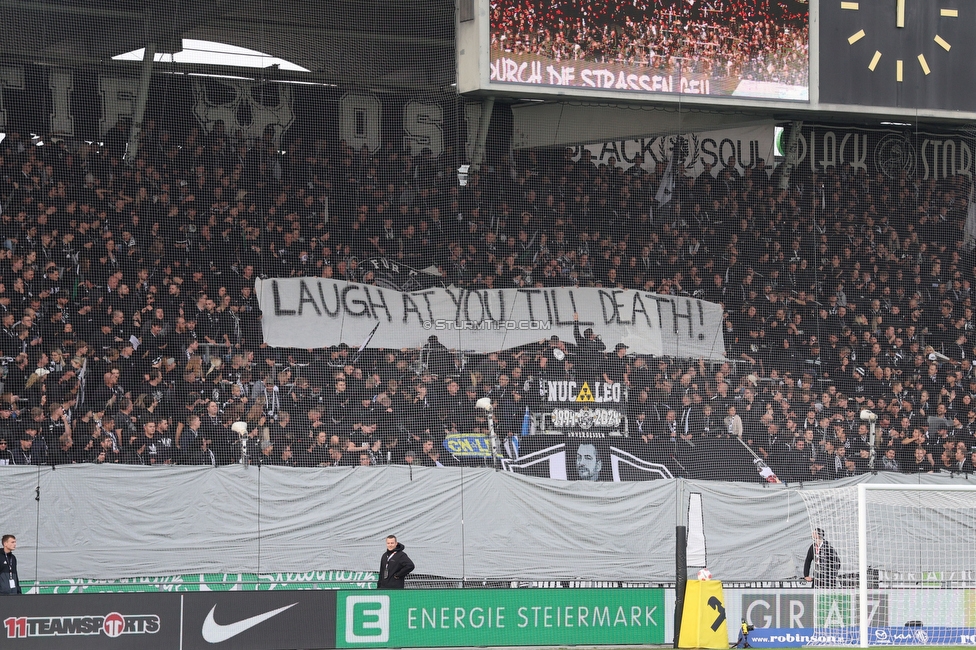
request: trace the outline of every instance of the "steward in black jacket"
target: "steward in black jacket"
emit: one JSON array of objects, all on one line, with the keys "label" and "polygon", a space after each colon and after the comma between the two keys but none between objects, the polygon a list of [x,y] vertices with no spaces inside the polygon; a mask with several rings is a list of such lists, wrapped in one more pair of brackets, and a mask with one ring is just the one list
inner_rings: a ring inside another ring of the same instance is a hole
[{"label": "steward in black jacket", "polygon": [[807,581],[813,582],[814,587],[836,588],[838,584],[838,576],[840,568],[840,560],[838,554],[824,536],[823,528],[816,528],[813,534],[814,543],[809,547],[804,566],[804,576]]},{"label": "steward in black jacket", "polygon": [[415,565],[404,552],[404,545],[397,542],[396,536],[390,536],[386,538],[387,551],[382,554],[377,589],[403,589],[406,576],[414,570]]},{"label": "steward in black jacket", "polygon": [[0,550],[0,595],[22,594],[22,592],[17,567],[17,560],[13,553],[16,548],[16,538],[12,535],[3,535],[2,542],[2,550]]}]

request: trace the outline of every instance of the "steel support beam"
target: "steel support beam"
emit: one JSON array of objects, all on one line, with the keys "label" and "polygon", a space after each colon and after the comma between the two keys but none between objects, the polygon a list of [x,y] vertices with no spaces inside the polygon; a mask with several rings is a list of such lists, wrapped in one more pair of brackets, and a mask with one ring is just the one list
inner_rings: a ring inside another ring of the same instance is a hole
[{"label": "steel support beam", "polygon": [[483,100],[477,136],[472,152],[471,161],[471,171],[476,171],[480,169],[484,157],[486,141],[495,100],[494,97],[489,97]]}]

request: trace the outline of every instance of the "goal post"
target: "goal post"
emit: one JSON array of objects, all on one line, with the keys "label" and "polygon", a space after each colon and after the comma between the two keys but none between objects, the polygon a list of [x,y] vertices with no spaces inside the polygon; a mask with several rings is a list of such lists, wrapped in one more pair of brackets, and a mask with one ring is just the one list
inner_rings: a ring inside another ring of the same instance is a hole
[{"label": "goal post", "polygon": [[814,591],[816,595],[816,645],[870,646],[875,645],[962,645],[976,643],[976,485],[918,485],[861,483],[855,486],[830,489],[799,490],[809,516],[814,546]]}]

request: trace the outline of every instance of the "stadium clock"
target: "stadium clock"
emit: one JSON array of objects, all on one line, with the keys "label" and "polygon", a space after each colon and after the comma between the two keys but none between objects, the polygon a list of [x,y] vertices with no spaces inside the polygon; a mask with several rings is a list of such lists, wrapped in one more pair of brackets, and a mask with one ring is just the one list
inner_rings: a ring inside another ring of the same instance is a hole
[{"label": "stadium clock", "polygon": [[[872,73],[890,76],[891,82],[902,83],[914,75],[916,80],[922,80],[932,74],[934,67],[947,64],[953,46],[940,32],[942,27],[959,18],[959,10],[930,0],[832,0],[838,2],[843,13],[852,12],[856,16],[867,5],[878,3],[888,3],[894,6],[894,20],[874,20],[872,25],[861,26],[846,38],[852,52],[851,64],[855,66],[866,66]],[[922,34],[921,43],[929,46],[920,48],[917,32],[906,38],[902,36],[907,32],[915,32],[922,24],[937,25],[934,33]],[[921,20],[921,14],[930,11],[938,13],[933,19]],[[917,2],[917,7],[909,10],[906,6]]]}]

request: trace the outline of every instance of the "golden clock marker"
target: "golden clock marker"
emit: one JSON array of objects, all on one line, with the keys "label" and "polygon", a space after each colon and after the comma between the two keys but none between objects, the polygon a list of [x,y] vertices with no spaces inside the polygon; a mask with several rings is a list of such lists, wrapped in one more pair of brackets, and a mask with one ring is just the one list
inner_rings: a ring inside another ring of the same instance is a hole
[{"label": "golden clock marker", "polygon": [[[896,0],[896,27],[903,29],[906,25],[906,0]],[[844,0],[840,2],[841,10],[859,11],[859,1]],[[896,58],[896,82],[904,82],[904,61]],[[881,50],[876,50],[868,66],[869,71],[874,72],[879,64],[882,54]],[[917,59],[923,72],[927,76],[932,72],[924,54],[918,54]],[[951,44],[937,33],[932,40],[946,51],[951,50]],[[848,43],[852,45],[864,38],[866,34],[865,30],[861,29],[848,37]],[[953,9],[944,8],[939,10],[942,17],[953,18],[958,18],[958,9]]]},{"label": "golden clock marker", "polygon": [[917,57],[924,74],[929,75],[931,71],[923,54],[919,54]]}]

